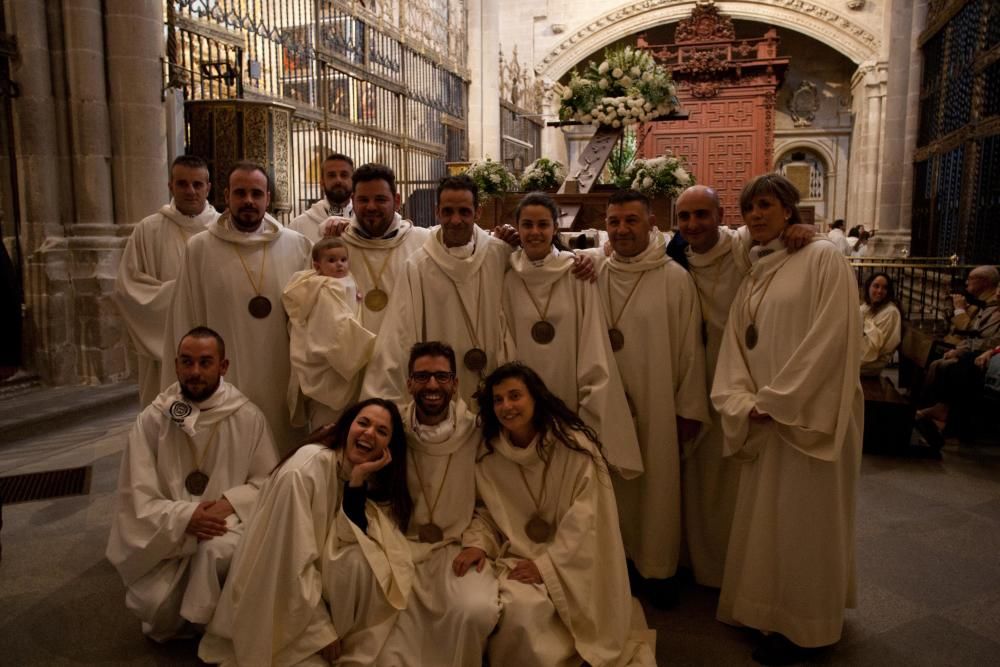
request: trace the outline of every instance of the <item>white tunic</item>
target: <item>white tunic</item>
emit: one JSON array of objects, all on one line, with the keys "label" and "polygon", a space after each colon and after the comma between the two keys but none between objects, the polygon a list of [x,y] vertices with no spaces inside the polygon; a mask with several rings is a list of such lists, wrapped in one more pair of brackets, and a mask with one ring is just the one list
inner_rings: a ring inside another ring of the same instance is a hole
[{"label": "white tunic", "polygon": [[[597,432],[611,466],[628,479],[642,473],[642,459],[622,383],[607,336],[607,326],[596,284],[576,279],[571,273],[575,255],[567,251],[547,255],[540,263],[529,260],[521,249],[510,256],[510,269],[504,279],[503,310],[516,350],[514,357],[537,372],[550,390]],[[544,312],[546,321],[554,327],[555,337],[545,344],[534,341],[531,331]]]},{"label": "white tunic", "polygon": [[622,258],[614,254],[604,263],[598,281],[609,326],[616,327],[624,334],[624,347],[615,354],[626,392],[633,404],[638,437],[645,473],[635,480],[614,479],[623,539],[627,553],[643,577],[666,578],[675,575],[681,542],[680,454],[676,419],[679,415],[705,424],[709,421],[700,308],[694,282],[683,268],[665,255],[665,241],[659,230],[652,231],[649,247],[635,258]]},{"label": "white tunic", "polygon": [[[717,412],[709,405],[712,423],[704,425],[698,439],[684,450],[682,474],[682,483],[684,518],[684,535],[696,581],[700,584],[717,588],[721,586],[725,559],[740,475],[740,463],[723,457],[723,435]],[[701,306],[706,344],[706,369],[707,387],[711,386],[723,334],[731,304],[750,265],[744,241],[750,239],[745,231],[738,232],[721,225],[719,241],[713,248],[703,254],[695,253],[688,247],[689,272],[695,282]]]},{"label": "white tunic", "polygon": [[890,302],[876,312],[872,312],[871,307],[867,304],[860,305],[863,328],[861,351],[861,373],[865,375],[878,375],[891,359],[901,340],[901,315],[896,305]]},{"label": "white tunic", "polygon": [[304,212],[292,220],[288,227],[306,237],[314,244],[321,238],[320,225],[330,216],[351,217],[353,212],[352,204],[350,200],[343,206],[332,205],[325,197],[316,202]]},{"label": "white tunic", "polygon": [[475,249],[470,256],[460,258],[451,254],[441,241],[439,228],[408,261],[404,272],[398,277],[362,388],[361,397],[379,397],[400,402],[407,395],[405,385],[410,348],[418,341],[442,341],[453,346],[457,359],[460,397],[470,406],[481,377],[480,373],[468,369],[463,362],[464,355],[475,346],[486,352],[487,364],[482,371],[482,378],[507,359],[508,335],[503,321],[501,294],[510,248],[506,243],[494,238],[477,226],[474,230]]},{"label": "white tunic", "polygon": [[[356,619],[382,631],[381,642],[391,626],[354,610],[352,580],[371,571],[378,583],[376,601],[396,610],[405,608],[412,578],[412,564],[407,543],[393,521],[371,499],[366,503],[367,534],[340,512],[343,489],[341,453],[320,444],[304,445],[272,474],[262,491],[253,516],[233,560],[231,571],[215,614],[200,645],[199,656],[205,662],[244,667],[271,665],[326,664],[315,654],[338,639],[342,639],[345,657],[355,655],[366,647],[350,636],[349,620]],[[363,608],[372,600],[361,600]]]},{"label": "white tunic", "polygon": [[363,371],[372,353],[375,335],[362,327],[356,318],[357,304],[352,299],[346,280],[323,276],[311,269],[294,274],[282,294],[282,302],[289,319],[291,373],[288,385],[288,403],[293,425],[305,424],[306,399],[326,409],[309,410],[313,417],[310,430],[335,421],[343,411],[357,400]]},{"label": "white tunic", "polygon": [[[116,508],[106,555],[119,572],[128,590],[127,605],[143,622],[143,630],[158,641],[171,637],[186,620],[204,624],[211,618],[221,587],[217,565],[227,563],[256,501],[258,489],[277,461],[275,447],[263,415],[237,388],[223,381],[213,395],[203,402],[193,404],[183,398],[176,382],[139,414],[121,461]],[[228,520],[229,534],[202,541],[185,532],[199,501],[216,500],[224,496],[236,511]],[[210,476],[204,494],[196,497],[185,488],[185,478],[197,468]],[[176,415],[192,412],[184,424],[170,417]]]},{"label": "white tunic", "polygon": [[[205,325],[217,331],[224,339],[230,364],[227,379],[242,390],[267,417],[280,451],[286,451],[302,437],[291,425],[287,403],[287,390],[290,371],[287,319],[281,304],[281,292],[293,274],[311,266],[309,241],[301,235],[280,225],[267,215],[257,232],[245,233],[234,230],[226,213],[217,221],[209,225],[206,233],[193,237],[188,245],[183,266],[179,274],[167,327],[167,345],[172,351],[182,336],[194,326]],[[259,293],[270,301],[272,309],[267,317],[259,319],[249,314],[248,303]],[[173,375],[173,367],[162,371],[162,381],[165,386]]]},{"label": "white tunic", "polygon": [[[392,297],[408,259],[423,246],[430,234],[429,230],[415,226],[396,214],[392,223],[381,238],[370,238],[355,220],[341,238],[348,246],[352,273],[356,280],[359,292],[364,296],[377,287]],[[377,335],[388,311],[387,307],[376,312],[362,302],[360,320],[363,327]]]},{"label": "white tunic", "polygon": [[[164,353],[164,334],[168,310],[171,302],[176,278],[180,270],[187,239],[204,230],[207,224],[216,220],[220,214],[208,203],[199,215],[192,217],[179,213],[172,202],[156,213],[145,218],[135,226],[125,248],[119,265],[114,297],[137,354],[141,407],[149,405],[160,392],[161,361]],[[172,369],[174,356],[173,352],[165,358]]]},{"label": "white tunic", "polygon": [[[770,244],[778,250],[758,260],[734,300],[719,357],[711,398],[722,417],[726,454],[744,460],[717,615],[721,621],[781,633],[800,646],[814,647],[835,643],[841,635],[844,608],[855,604],[854,516],[863,427],[863,398],[857,370],[860,362],[860,320],[856,282],[849,265],[833,244],[819,240],[790,255],[778,240]],[[754,349],[747,348],[748,295],[759,337]],[[748,417],[751,407],[772,417],[771,421],[751,422]]]},{"label": "white tunic", "polygon": [[[526,448],[516,448],[502,436],[492,443],[493,451],[482,448],[476,468],[476,486],[480,501],[474,521],[463,538],[464,546],[481,548],[496,562],[504,611],[497,631],[490,639],[488,652],[490,665],[515,665],[519,667],[578,665],[582,659],[595,667],[615,665],[654,665],[653,646],[656,634],[646,629],[639,606],[631,597],[611,477],[600,454],[586,438],[576,433],[576,444],[584,451],[575,451],[548,437],[545,442],[547,463],[538,455],[537,439]],[[536,511],[555,530],[550,541],[538,544],[529,538],[524,527]],[[544,583],[528,584],[510,580],[508,575],[520,560],[533,560]]]}]

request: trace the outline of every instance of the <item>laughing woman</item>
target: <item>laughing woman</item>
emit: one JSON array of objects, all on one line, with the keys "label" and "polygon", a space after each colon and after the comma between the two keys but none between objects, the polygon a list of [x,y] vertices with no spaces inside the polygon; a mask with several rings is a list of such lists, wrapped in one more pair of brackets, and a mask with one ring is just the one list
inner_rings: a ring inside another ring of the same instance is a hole
[{"label": "laughing woman", "polygon": [[503,311],[516,346],[515,358],[532,368],[543,378],[550,390],[595,431],[605,445],[609,463],[627,478],[635,477],[643,469],[637,439],[618,369],[609,341],[597,284],[576,279],[571,274],[575,255],[562,247],[558,240],[559,208],[551,197],[541,191],[525,195],[516,209],[515,216],[521,247],[510,256],[511,269],[504,277]]},{"label": "laughing woman", "polygon": [[[410,587],[413,568],[404,534],[413,508],[407,488],[406,441],[401,418],[395,404],[379,399],[368,399],[349,408],[335,424],[313,433],[314,444],[303,445],[276,468],[261,492],[255,513],[238,549],[218,607],[198,650],[204,662],[232,665],[322,665],[341,658],[341,664],[367,664],[371,646],[380,646],[393,621],[392,609],[404,609]],[[364,598],[372,575],[353,577],[360,582],[355,590],[331,584],[345,580],[343,569],[370,568],[379,582],[380,599]],[[377,620],[366,617],[366,610],[379,610]]]},{"label": "laughing woman", "polygon": [[756,629],[767,635],[752,657],[763,664],[787,664],[807,658],[813,649],[837,642],[841,636],[845,607],[855,606],[854,513],[861,454],[863,400],[859,378],[861,327],[856,282],[849,264],[833,243],[819,240],[790,255],[781,239],[784,228],[799,221],[796,186],[775,173],[754,178],[740,193],[741,212],[755,244],[750,250],[751,269],[734,298],[721,345],[711,397],[723,423],[724,454],[743,461],[718,608],[719,620]]},{"label": "laughing woman", "polygon": [[476,470],[478,503],[474,521],[463,537],[463,549],[453,563],[456,574],[462,577],[472,566],[482,570],[487,558],[496,560],[503,610],[498,628],[488,643],[489,665],[563,667],[586,662],[594,667],[655,664],[641,610],[629,594],[629,585],[613,490],[601,448],[593,431],[548,389],[536,373],[515,361],[496,369],[487,379],[478,399],[484,442]]}]

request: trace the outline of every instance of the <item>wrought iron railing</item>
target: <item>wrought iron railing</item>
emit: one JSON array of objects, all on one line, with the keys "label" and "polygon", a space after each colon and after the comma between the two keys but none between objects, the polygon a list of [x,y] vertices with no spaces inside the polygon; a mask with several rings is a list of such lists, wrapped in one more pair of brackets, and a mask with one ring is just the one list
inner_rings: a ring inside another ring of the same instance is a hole
[{"label": "wrought iron railing", "polygon": [[395,169],[403,198],[445,174],[445,162],[466,158],[467,45],[465,39],[465,0],[379,0],[363,3],[346,0],[164,0],[167,41],[166,85],[183,88],[186,100],[239,99],[271,100],[293,105],[291,188],[292,217],[323,195],[320,176],[323,157],[332,150],[348,154],[358,163],[381,162]]}]

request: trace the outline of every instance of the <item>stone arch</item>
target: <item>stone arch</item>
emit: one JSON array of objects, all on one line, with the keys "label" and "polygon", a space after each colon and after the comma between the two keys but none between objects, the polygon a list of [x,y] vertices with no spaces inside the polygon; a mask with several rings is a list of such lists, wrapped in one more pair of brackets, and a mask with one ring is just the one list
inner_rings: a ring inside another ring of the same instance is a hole
[{"label": "stone arch", "polygon": [[[735,19],[756,21],[797,31],[828,45],[859,65],[876,57],[881,45],[877,36],[844,15],[806,0],[797,0],[791,5],[785,0],[735,0],[717,3],[719,10]],[[591,20],[557,45],[536,64],[536,73],[544,79],[557,80],[592,53],[624,37],[662,24],[675,22],[691,14],[691,2],[672,0],[639,0],[626,3]]]},{"label": "stone arch", "polygon": [[823,161],[827,174],[833,173],[837,162],[836,157],[827,144],[810,138],[795,138],[783,143],[780,138],[776,138],[774,149],[774,156],[772,167],[776,167],[784,157],[790,153],[801,150],[811,152]]}]

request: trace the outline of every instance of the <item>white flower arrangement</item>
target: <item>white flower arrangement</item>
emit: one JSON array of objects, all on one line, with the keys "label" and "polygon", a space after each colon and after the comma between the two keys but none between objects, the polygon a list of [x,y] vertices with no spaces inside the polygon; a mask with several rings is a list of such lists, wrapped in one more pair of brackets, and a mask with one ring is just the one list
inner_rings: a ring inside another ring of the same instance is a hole
[{"label": "white flower arrangement", "polygon": [[694,178],[685,167],[683,158],[677,157],[668,152],[664,156],[648,159],[639,158],[634,160],[615,181],[619,188],[633,189],[652,197],[661,195],[676,196],[684,189],[694,184]]},{"label": "white flower arrangement", "polygon": [[542,157],[534,161],[527,167],[522,175],[520,184],[521,190],[526,192],[547,190],[556,188],[560,186],[566,175],[564,165],[557,161]]},{"label": "white flower arrangement", "polygon": [[479,197],[482,202],[495,197],[499,197],[509,192],[516,191],[518,187],[518,182],[516,178],[502,163],[494,161],[488,157],[474,162],[463,172],[470,177],[476,184],[479,190]]},{"label": "white flower arrangement", "polygon": [[559,113],[561,120],[574,120],[595,125],[609,125],[613,127],[629,126],[648,121],[677,109],[676,89],[667,70],[656,63],[648,52],[627,46],[605,52],[605,58],[600,64],[591,61],[582,74],[576,71],[571,74],[569,84],[560,90],[562,100]]}]

